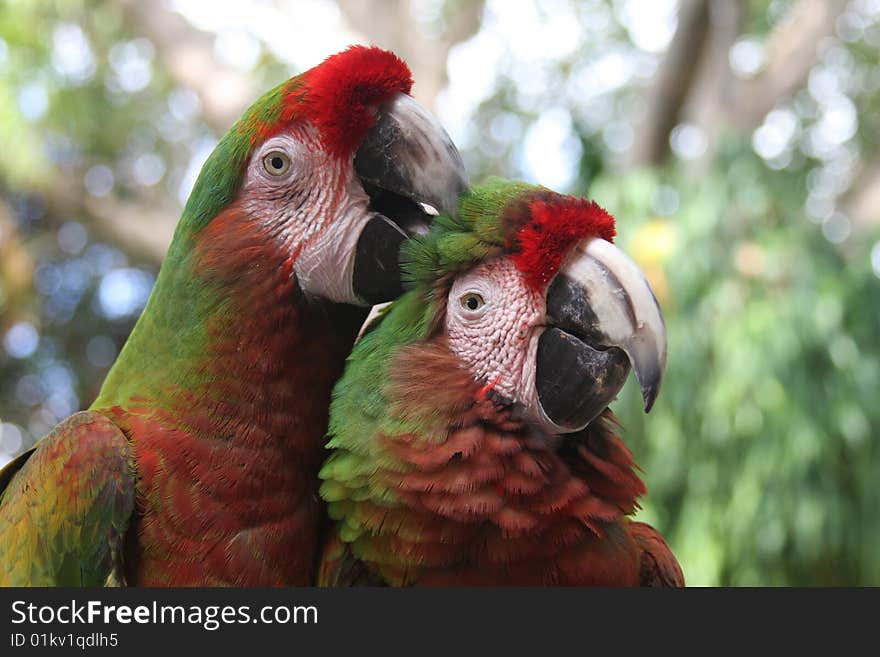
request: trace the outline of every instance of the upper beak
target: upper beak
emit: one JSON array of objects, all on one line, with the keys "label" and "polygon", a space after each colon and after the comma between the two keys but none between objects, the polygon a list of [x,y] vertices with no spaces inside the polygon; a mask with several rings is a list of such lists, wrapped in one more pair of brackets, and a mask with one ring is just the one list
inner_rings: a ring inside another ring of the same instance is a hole
[{"label": "upper beak", "polygon": [[457,213],[457,198],[468,186],[467,175],[459,152],[438,120],[408,95],[399,93],[379,108],[376,123],[357,152],[354,161],[355,170],[361,180],[410,200],[431,206],[441,213],[453,216]]},{"label": "upper beak", "polygon": [[457,196],[468,188],[467,175],[459,152],[438,120],[408,95],[400,93],[379,107],[376,122],[355,155],[354,168],[371,200],[371,208],[376,213],[364,228],[358,241],[353,276],[354,293],[363,301],[374,304],[392,300],[402,292],[398,259],[400,246],[409,236],[426,230],[433,216],[424,206],[429,206],[436,212],[453,216],[457,213]]},{"label": "upper beak", "polygon": [[646,412],[650,410],[657,396],[665,367],[667,342],[665,324],[656,298],[639,267],[611,243],[599,238],[592,238],[578,244],[574,254],[550,284],[547,293],[547,313],[549,326],[540,337],[537,352],[536,387],[542,414],[560,432],[580,431],[603,411],[623,386],[631,365],[641,387]]}]

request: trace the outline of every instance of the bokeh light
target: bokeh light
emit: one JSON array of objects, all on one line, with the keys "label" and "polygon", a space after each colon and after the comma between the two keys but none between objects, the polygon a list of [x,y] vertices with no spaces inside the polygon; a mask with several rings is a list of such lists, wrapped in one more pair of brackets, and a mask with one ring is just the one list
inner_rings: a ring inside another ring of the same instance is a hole
[{"label": "bokeh light", "polygon": [[39,336],[33,325],[27,322],[19,322],[10,327],[4,337],[3,342],[6,352],[14,358],[20,359],[27,358],[35,352],[39,342]]}]

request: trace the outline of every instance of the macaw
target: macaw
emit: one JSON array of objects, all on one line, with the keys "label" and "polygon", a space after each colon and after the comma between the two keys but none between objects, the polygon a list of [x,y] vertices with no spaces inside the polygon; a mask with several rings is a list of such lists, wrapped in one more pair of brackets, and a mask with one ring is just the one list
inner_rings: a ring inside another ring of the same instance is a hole
[{"label": "macaw", "polygon": [[640,269],[611,242],[615,234],[614,218],[595,203],[523,183],[495,179],[462,194],[457,217],[439,216],[428,234],[412,238],[401,254],[409,288],[366,328],[334,390],[331,406],[329,455],[320,472],[322,493],[334,524],[319,565],[318,584],[325,586],[361,584],[401,586],[492,585],[685,585],[681,569],[661,535],[650,526],[630,519],[646,489],[608,407],[633,369],[640,384],[647,412],[656,398],[666,363],[666,328],[655,296]]},{"label": "macaw", "polygon": [[466,183],[461,157],[437,121],[410,97],[411,73],[392,52],[355,45],[267,92],[244,113],[211,153],[186,204],[149,301],[90,408],[68,418],[0,474],[0,585],[312,585],[323,509],[317,490],[331,391],[370,305],[394,298],[401,290],[398,249],[408,234],[422,230],[430,217],[423,204],[448,212]]}]

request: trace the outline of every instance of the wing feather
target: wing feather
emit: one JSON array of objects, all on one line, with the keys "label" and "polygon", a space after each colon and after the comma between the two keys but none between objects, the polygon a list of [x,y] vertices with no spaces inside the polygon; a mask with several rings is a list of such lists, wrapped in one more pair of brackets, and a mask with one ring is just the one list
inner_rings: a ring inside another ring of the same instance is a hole
[{"label": "wing feather", "polygon": [[73,415],[61,423],[32,449],[9,464],[0,474],[0,586],[98,586],[124,583],[123,544],[134,507],[135,481],[130,445],[122,431],[106,417],[99,413],[86,411]]},{"label": "wing feather", "polygon": [[630,527],[633,536],[642,549],[641,566],[641,585],[652,587],[685,587],[684,576],[680,566],[672,552],[659,532],[649,525],[639,522],[631,522]]}]

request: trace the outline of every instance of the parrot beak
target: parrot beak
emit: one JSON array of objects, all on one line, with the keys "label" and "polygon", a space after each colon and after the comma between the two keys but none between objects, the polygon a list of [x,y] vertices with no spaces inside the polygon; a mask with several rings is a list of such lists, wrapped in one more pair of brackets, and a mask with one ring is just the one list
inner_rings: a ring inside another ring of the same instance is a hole
[{"label": "parrot beak", "polygon": [[353,279],[353,288],[356,295],[366,303],[373,304],[389,301],[402,294],[399,260],[399,247],[409,236],[426,232],[434,215],[438,212],[452,216],[456,215],[458,195],[468,188],[467,175],[459,152],[437,119],[406,94],[400,93],[379,107],[375,124],[356,153],[354,160],[355,171],[370,199],[370,208],[375,214],[364,227],[356,245]]},{"label": "parrot beak", "polygon": [[536,355],[535,384],[540,420],[559,433],[580,431],[599,415],[616,396],[626,380],[631,366],[641,387],[646,412],[650,411],[658,393],[666,362],[666,328],[657,300],[643,274],[636,264],[608,241],[597,237],[579,243],[572,256],[552,281],[546,295],[548,326],[539,339]]}]

